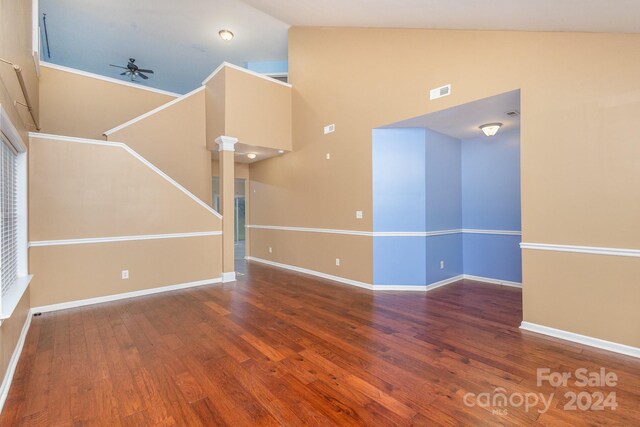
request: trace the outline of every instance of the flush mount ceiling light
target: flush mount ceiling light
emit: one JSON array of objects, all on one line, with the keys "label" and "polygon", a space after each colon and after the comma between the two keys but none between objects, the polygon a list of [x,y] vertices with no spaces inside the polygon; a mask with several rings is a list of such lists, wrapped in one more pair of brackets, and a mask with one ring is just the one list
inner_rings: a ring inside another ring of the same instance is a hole
[{"label": "flush mount ceiling light", "polygon": [[502,125],[502,123],[487,123],[489,124],[484,124],[479,127],[484,133],[487,136],[494,136]]},{"label": "flush mount ceiling light", "polygon": [[247,156],[248,158],[253,160],[254,159],[257,157],[257,154],[253,153],[248,153]]},{"label": "flush mount ceiling light", "polygon": [[278,150],[279,155],[280,154],[284,154],[285,151],[283,150]]},{"label": "flush mount ceiling light", "polygon": [[220,30],[218,34],[224,41],[230,41],[232,38],[233,40],[234,35],[231,31],[224,29],[222,30]]}]

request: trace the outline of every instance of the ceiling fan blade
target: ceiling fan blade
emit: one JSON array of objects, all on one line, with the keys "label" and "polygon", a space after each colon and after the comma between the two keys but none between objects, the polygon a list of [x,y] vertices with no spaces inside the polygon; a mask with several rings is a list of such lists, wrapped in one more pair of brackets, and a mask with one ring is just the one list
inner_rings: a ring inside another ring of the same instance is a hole
[{"label": "ceiling fan blade", "polygon": [[147,78],[148,80],[148,76],[145,75],[139,72],[135,74],[141,77],[146,80]]},{"label": "ceiling fan blade", "polygon": [[154,71],[149,69],[138,69],[139,72],[143,72],[151,74],[154,74]]},{"label": "ceiling fan blade", "polygon": [[128,74],[128,71],[127,71],[120,73],[120,75],[124,75]]},{"label": "ceiling fan blade", "polygon": [[109,64],[110,66],[118,68],[127,69],[129,68],[121,66],[110,64]]}]

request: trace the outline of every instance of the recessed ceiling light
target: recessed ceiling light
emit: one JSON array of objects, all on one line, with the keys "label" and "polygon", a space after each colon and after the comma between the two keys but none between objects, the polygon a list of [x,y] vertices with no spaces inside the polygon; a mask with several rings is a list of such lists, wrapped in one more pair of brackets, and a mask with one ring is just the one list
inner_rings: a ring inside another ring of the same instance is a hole
[{"label": "recessed ceiling light", "polygon": [[220,30],[218,34],[224,41],[230,41],[234,36],[234,35],[231,31],[224,29],[222,30]]},{"label": "recessed ceiling light", "polygon": [[283,150],[278,150],[279,155],[280,154],[284,154],[285,151]]},{"label": "recessed ceiling light", "polygon": [[494,136],[502,125],[502,123],[490,123],[482,125],[479,128],[483,131],[486,136]]},{"label": "recessed ceiling light", "polygon": [[253,153],[248,153],[247,156],[249,159],[255,159],[257,156],[257,154]]}]

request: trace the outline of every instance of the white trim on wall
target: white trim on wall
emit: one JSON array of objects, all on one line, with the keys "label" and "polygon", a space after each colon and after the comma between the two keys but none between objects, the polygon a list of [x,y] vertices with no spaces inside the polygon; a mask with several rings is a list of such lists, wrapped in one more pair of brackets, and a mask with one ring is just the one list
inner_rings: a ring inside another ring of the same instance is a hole
[{"label": "white trim on wall", "polygon": [[249,256],[244,259],[271,266],[285,269],[326,279],[374,291],[417,291],[426,292],[458,281],[463,279],[464,275],[458,275],[451,278],[425,285],[374,285],[367,283],[332,275],[313,270],[263,259]]},{"label": "white trim on wall", "polygon": [[272,226],[266,225],[247,225],[246,227],[252,229],[260,229],[277,230],[320,233],[337,234],[353,235],[373,237],[427,237],[443,235],[466,233],[473,234],[511,235],[521,235],[521,231],[503,230],[490,230],[468,229],[455,229],[428,231],[406,231],[384,232],[380,231],[376,232],[366,231],[315,228],[299,227]]},{"label": "white trim on wall", "polygon": [[524,321],[521,324],[520,329],[545,335],[593,347],[626,355],[638,358],[640,358],[640,348],[630,346],[583,335],[532,323]]},{"label": "white trim on wall", "polygon": [[216,68],[202,83],[202,85],[206,85],[216,74],[226,67],[234,69],[245,73],[250,75],[264,79],[268,81],[282,85],[287,87],[292,88],[292,85],[273,78],[267,75],[256,72],[227,62],[224,62]]},{"label": "white trim on wall", "polygon": [[222,216],[212,208],[180,184],[159,169],[126,144],[119,142],[104,141],[98,140],[39,133],[30,132],[29,135],[32,139],[43,139],[66,142],[71,142],[104,146],[115,147],[123,149],[146,166],[151,169],[172,185],[189,197],[210,213],[222,220]]},{"label": "white trim on wall", "polygon": [[21,355],[30,326],[32,318],[32,311],[28,310],[25,321],[14,350],[10,359],[3,379],[0,388],[0,412],[1,412],[6,401],[11,384]]},{"label": "white trim on wall", "polygon": [[221,278],[222,283],[226,283],[236,281],[236,272],[234,271],[230,272],[223,272]]},{"label": "white trim on wall", "polygon": [[107,137],[116,132],[123,129],[148,117],[153,115],[178,103],[202,91],[206,87],[202,86],[188,93],[166,103],[154,109],[147,112],[124,123],[115,127],[104,132],[103,135]]},{"label": "white trim on wall", "polygon": [[305,274],[311,275],[330,280],[366,289],[373,290],[373,285],[367,283],[345,278],[324,273],[317,271],[276,262],[262,259],[250,256],[244,258],[250,261],[252,261],[297,272]]},{"label": "white trim on wall", "polygon": [[184,238],[222,235],[222,231],[205,231],[201,232],[190,232],[182,233],[160,234],[139,235],[125,236],[103,237],[91,238],[69,239],[38,241],[33,241],[29,243],[29,247],[63,246],[64,245],[90,244],[99,243],[120,242],[127,241],[150,240],[161,239]]},{"label": "white trim on wall", "polygon": [[461,229],[462,233],[469,234],[478,234],[501,235],[506,235],[521,236],[522,232],[519,230],[500,230],[480,229]]},{"label": "white trim on wall", "polygon": [[473,281],[482,282],[486,284],[494,284],[504,286],[514,287],[518,288],[522,288],[522,283],[520,282],[509,281],[500,279],[490,278],[486,277],[463,274],[463,279],[471,280]]},{"label": "white trim on wall", "polygon": [[212,284],[221,283],[221,277],[209,279],[159,287],[140,290],[123,293],[85,299],[43,306],[35,307],[31,309],[33,313],[41,313],[67,309],[102,303],[142,296],[178,290]]},{"label": "white trim on wall", "polygon": [[338,234],[354,235],[363,236],[373,236],[373,233],[368,231],[349,230],[329,229],[315,228],[293,227],[278,226],[256,225],[246,225],[246,228],[255,229],[281,230],[284,231],[311,232],[315,233]]},{"label": "white trim on wall", "polygon": [[413,286],[409,285],[373,285],[373,291],[418,291],[427,292],[437,288],[451,284],[463,279],[463,275],[458,275],[453,277],[436,282],[426,285],[417,285]]},{"label": "white trim on wall", "polygon": [[449,230],[441,230],[422,232],[373,232],[370,234],[374,237],[430,237],[444,235],[460,234],[463,231],[460,229],[451,229]]},{"label": "white trim on wall", "polygon": [[40,61],[40,66],[43,67],[57,70],[104,81],[134,88],[144,90],[161,94],[174,97],[179,97],[182,95],[177,93],[154,88],[146,86],[144,86],[129,82],[84,71],[64,66],[43,61]]},{"label": "white trim on wall", "polygon": [[603,247],[580,246],[568,245],[533,243],[526,243],[524,242],[520,244],[521,249],[532,250],[538,250],[576,253],[600,255],[618,256],[629,257],[640,257],[640,249],[613,248]]}]

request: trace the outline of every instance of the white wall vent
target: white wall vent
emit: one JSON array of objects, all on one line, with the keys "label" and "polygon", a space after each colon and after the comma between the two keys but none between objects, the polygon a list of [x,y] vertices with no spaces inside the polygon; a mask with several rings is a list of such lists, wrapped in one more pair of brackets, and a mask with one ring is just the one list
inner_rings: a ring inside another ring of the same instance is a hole
[{"label": "white wall vent", "polygon": [[430,90],[430,100],[438,99],[439,98],[450,95],[451,93],[451,84],[450,84],[443,86],[433,89]]}]

